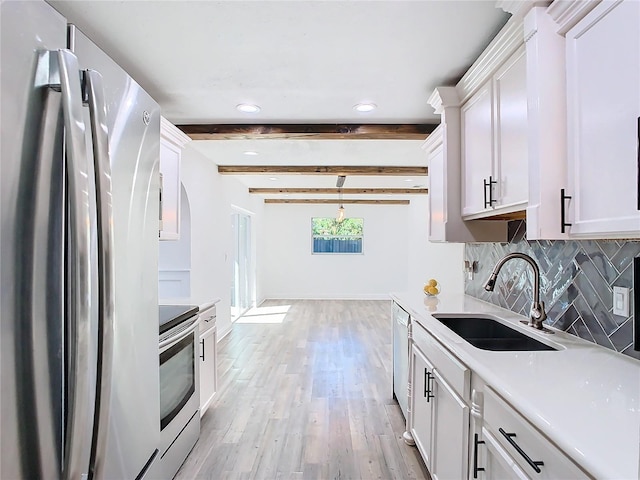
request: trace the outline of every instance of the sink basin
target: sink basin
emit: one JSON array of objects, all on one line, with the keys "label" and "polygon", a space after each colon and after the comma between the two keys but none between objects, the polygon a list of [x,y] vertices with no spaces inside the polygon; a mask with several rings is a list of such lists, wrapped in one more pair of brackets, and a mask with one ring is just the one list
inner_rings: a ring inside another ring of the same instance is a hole
[{"label": "sink basin", "polygon": [[453,317],[434,315],[436,319],[472,345],[483,350],[500,351],[542,351],[546,350],[555,351],[556,349],[495,320],[491,318],[475,316]]}]

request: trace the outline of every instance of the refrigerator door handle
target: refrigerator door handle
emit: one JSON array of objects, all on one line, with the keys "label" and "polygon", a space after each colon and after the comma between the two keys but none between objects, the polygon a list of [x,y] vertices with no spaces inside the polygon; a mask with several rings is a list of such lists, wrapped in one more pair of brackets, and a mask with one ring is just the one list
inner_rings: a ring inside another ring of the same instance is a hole
[{"label": "refrigerator door handle", "polygon": [[68,368],[68,381],[67,398],[68,410],[64,444],[65,458],[63,468],[63,479],[77,479],[87,472],[89,465],[89,459],[86,455],[86,427],[93,417],[93,408],[85,399],[89,390],[90,352],[90,223],[88,169],[85,139],[86,134],[83,117],[82,92],[77,58],[69,50],[57,50],[62,109],[65,132],[68,196],[69,199],[68,263],[68,281],[66,314],[69,323]]},{"label": "refrigerator door handle", "polygon": [[97,71],[87,70],[84,74],[86,98],[89,108],[93,148],[95,180],[98,241],[98,280],[99,314],[98,364],[95,424],[90,464],[92,469],[91,478],[103,478],[104,472],[111,389],[113,356],[115,299],[114,298],[114,249],[111,169],[106,104],[102,77]]}]

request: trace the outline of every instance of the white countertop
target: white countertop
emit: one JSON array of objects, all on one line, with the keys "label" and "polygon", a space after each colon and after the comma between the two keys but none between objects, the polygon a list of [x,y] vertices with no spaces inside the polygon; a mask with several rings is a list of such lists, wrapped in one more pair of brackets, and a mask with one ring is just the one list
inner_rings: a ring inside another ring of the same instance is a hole
[{"label": "white countertop", "polygon": [[171,305],[198,305],[200,313],[212,307],[216,304],[222,299],[218,298],[214,298],[206,302],[197,302],[190,298],[171,298],[167,299],[160,299],[158,304]]},{"label": "white countertop", "polygon": [[[554,329],[554,334],[545,334],[518,322],[525,317],[466,295],[451,295],[441,294],[436,297],[426,297],[421,290],[415,292],[391,294],[392,299],[402,306],[409,314],[503,397],[577,463],[595,477],[604,479],[633,480],[640,478],[640,361],[631,358]],[[514,327],[546,343],[560,347],[559,351],[513,352],[486,351],[473,347],[430,315],[435,313],[480,313],[494,315],[512,323]]]}]

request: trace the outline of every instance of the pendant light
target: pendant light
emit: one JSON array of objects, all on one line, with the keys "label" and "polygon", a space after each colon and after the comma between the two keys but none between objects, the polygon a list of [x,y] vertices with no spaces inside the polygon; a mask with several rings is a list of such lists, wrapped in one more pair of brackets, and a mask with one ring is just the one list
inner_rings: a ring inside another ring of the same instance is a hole
[{"label": "pendant light", "polygon": [[345,217],[345,210],[342,203],[342,187],[344,183],[346,176],[343,175],[338,177],[336,185],[338,187],[339,199],[339,206],[336,219],[336,223],[341,223]]},{"label": "pendant light", "polygon": [[339,194],[340,200],[340,202],[337,214],[336,220],[339,224],[340,223],[344,220],[345,216],[345,210],[342,204],[342,197],[341,190]]}]

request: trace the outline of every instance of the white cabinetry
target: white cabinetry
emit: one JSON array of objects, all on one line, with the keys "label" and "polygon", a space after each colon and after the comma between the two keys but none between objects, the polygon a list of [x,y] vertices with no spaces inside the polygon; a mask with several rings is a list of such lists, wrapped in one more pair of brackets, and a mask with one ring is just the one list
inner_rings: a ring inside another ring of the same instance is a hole
[{"label": "white cabinetry", "polygon": [[586,474],[561,451],[488,386],[484,392],[484,401],[483,424],[478,438],[480,443],[474,449],[473,456],[472,478],[493,479],[523,478],[558,479],[585,479],[590,477]]},{"label": "white cabinetry", "polygon": [[411,406],[408,423],[409,429],[432,477],[436,479],[465,478],[468,470],[468,447],[469,409],[467,404],[470,381],[470,370],[455,358],[418,324],[414,322],[412,331],[411,364]]},{"label": "white cabinetry", "polygon": [[460,126],[460,103],[455,87],[440,87],[433,92],[429,102],[441,116],[441,124],[429,135],[422,148],[426,152],[429,171],[429,241],[434,242],[459,242],[506,241],[506,223],[478,220],[465,221],[462,219],[461,192]]},{"label": "white cabinetry", "polygon": [[601,2],[566,34],[568,155],[568,182],[567,195],[573,197],[567,201],[569,230],[570,236],[640,236],[640,223],[638,145],[640,114],[640,3],[636,0],[620,0]]},{"label": "white cabinetry", "polygon": [[216,311],[215,304],[210,308],[205,310],[200,313],[201,320],[200,331],[200,374],[200,415],[202,416],[210,405],[214,397],[217,390],[216,356],[217,344]]},{"label": "white cabinetry", "polygon": [[463,478],[467,475],[468,455],[467,445],[469,422],[469,408],[465,402],[440,374],[437,370],[433,370],[433,397],[433,446],[432,479],[446,479]]},{"label": "white cabinetry", "polygon": [[524,210],[528,199],[528,177],[527,173],[528,141],[526,63],[524,47],[522,46],[497,69],[497,70],[465,103],[461,108],[463,184],[463,208],[462,213],[464,218],[480,218]]},{"label": "white cabinetry", "polygon": [[163,117],[161,117],[160,159],[161,191],[160,230],[159,236],[161,240],[178,240],[180,236],[180,200],[181,194],[180,171],[181,153],[183,148],[191,139]]},{"label": "white cabinetry", "polygon": [[412,418],[410,430],[411,434],[416,445],[422,456],[425,463],[430,469],[432,463],[431,458],[432,443],[431,441],[433,409],[432,410],[433,396],[430,389],[431,385],[431,374],[433,368],[419,348],[414,344],[411,349],[411,357],[410,361],[413,366],[411,378],[412,386],[412,390],[411,407],[409,411]]},{"label": "white cabinetry", "polygon": [[[492,198],[495,179],[493,172],[493,103],[491,83],[489,81],[465,103],[461,108],[462,140],[462,171],[463,189],[462,212],[463,216],[467,216],[492,209],[495,202]],[[488,187],[487,182],[492,182]]]}]

